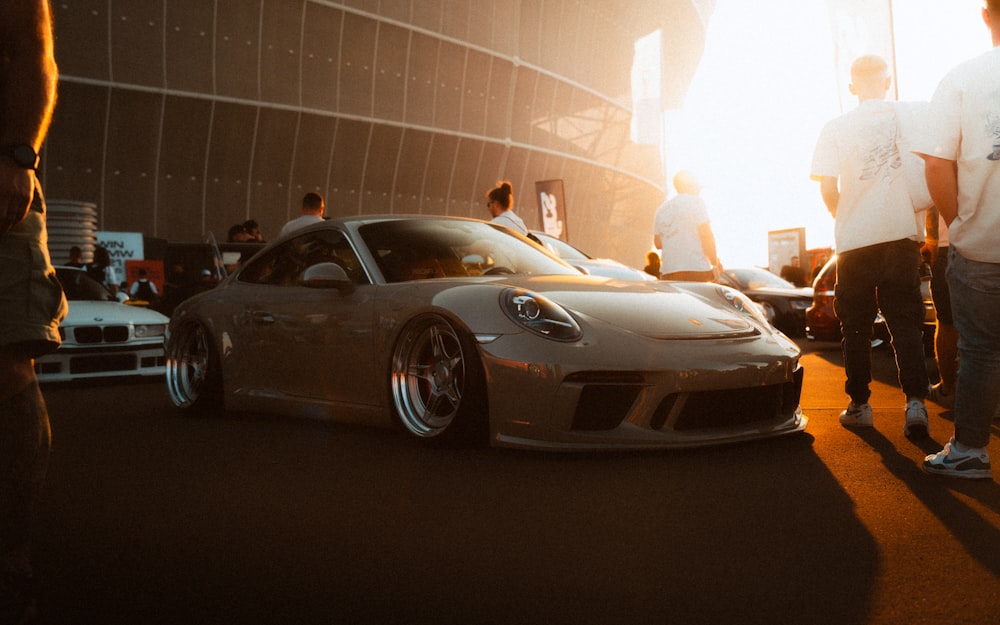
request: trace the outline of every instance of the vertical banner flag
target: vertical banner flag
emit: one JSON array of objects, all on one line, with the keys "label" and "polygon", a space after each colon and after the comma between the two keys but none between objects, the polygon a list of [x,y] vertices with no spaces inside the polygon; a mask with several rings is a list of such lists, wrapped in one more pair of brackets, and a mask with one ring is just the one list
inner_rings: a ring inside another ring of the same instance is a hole
[{"label": "vertical banner flag", "polygon": [[631,142],[638,144],[660,145],[661,140],[662,126],[661,97],[662,63],[662,34],[660,29],[637,40],[634,45],[634,54],[631,72],[631,86],[633,110],[631,121]]},{"label": "vertical banner flag", "polygon": [[535,181],[536,193],[539,203],[539,212],[545,233],[568,242],[568,235],[563,184],[562,180]]},{"label": "vertical banner flag", "polygon": [[[842,113],[857,107],[857,100],[849,91],[848,86],[850,82],[850,67],[854,60],[863,55],[872,54],[881,56],[889,64],[894,86],[896,81],[892,24],[891,0],[828,0],[829,17],[833,38],[837,85]],[[892,93],[896,92],[893,86]]]}]

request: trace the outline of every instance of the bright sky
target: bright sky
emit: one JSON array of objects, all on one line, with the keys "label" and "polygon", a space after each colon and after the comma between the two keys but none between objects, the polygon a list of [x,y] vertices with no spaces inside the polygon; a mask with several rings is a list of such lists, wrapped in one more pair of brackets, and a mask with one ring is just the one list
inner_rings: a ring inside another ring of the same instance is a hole
[{"label": "bright sky", "polygon": [[[666,165],[669,178],[679,169],[693,170],[700,178],[724,266],[768,265],[767,231],[805,227],[807,247],[833,246],[833,221],[820,199],[818,184],[808,178],[814,144],[824,123],[840,113],[838,86],[847,89],[848,78],[837,80],[832,32],[826,0],[791,1],[787,0],[718,0],[710,22],[705,52],[682,110],[667,113]],[[940,78],[954,65],[990,48],[989,35],[978,12],[983,0],[895,0],[893,10],[896,36],[899,100],[929,100]]]}]

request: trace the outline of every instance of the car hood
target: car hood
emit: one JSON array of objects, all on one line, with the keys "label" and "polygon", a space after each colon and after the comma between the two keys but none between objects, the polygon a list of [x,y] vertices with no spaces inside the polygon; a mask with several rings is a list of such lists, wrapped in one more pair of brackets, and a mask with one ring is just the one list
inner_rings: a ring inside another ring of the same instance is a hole
[{"label": "car hood", "polygon": [[802,287],[794,289],[774,288],[759,288],[746,291],[749,296],[768,296],[795,299],[812,299],[814,294],[812,287]]},{"label": "car hood", "polygon": [[722,286],[703,284],[684,286],[662,282],[643,283],[618,280],[602,280],[589,277],[582,280],[571,280],[540,277],[523,281],[519,286],[543,294],[576,313],[642,335],[657,339],[710,338],[749,336],[760,333],[760,328],[750,321],[749,315],[737,311],[722,295]]},{"label": "car hood", "polygon": [[156,311],[140,306],[131,306],[117,302],[107,301],[69,300],[69,312],[63,324],[104,323],[164,324],[170,320],[164,315]]},{"label": "car hood", "polygon": [[652,281],[656,279],[655,277],[646,273],[623,264],[612,259],[564,259],[565,262],[592,275],[627,280],[648,281]]}]

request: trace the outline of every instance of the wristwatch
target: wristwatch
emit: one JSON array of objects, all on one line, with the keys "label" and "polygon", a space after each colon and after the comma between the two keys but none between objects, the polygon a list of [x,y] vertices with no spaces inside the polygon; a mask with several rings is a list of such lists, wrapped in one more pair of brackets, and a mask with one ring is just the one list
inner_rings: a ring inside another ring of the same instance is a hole
[{"label": "wristwatch", "polygon": [[12,159],[17,166],[25,169],[36,170],[39,162],[39,157],[31,145],[24,144],[6,145],[2,146],[2,154]]}]

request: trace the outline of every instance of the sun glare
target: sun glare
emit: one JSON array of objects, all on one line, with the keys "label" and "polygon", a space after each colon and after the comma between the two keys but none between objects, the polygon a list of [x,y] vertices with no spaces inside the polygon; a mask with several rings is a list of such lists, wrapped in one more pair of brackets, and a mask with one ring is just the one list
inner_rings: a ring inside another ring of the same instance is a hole
[{"label": "sun glare", "polygon": [[[702,181],[722,262],[729,267],[768,264],[767,232],[805,227],[807,247],[833,246],[833,221],[822,203],[817,184],[809,179],[812,151],[823,124],[841,112],[839,88],[846,90],[847,80],[838,80],[833,36],[827,2],[788,2],[784,0],[719,0],[709,23],[705,52],[681,111],[667,111],[664,155],[668,181],[678,169],[694,170]],[[941,77],[954,65],[989,48],[990,41],[978,11],[982,0],[897,0],[893,5],[899,97],[904,100],[928,100]],[[852,3],[870,8],[876,0]]]}]

